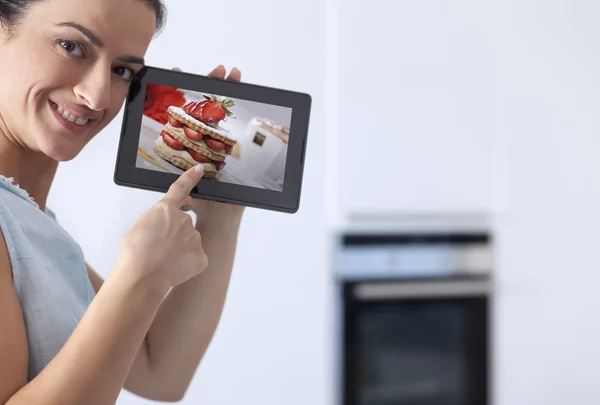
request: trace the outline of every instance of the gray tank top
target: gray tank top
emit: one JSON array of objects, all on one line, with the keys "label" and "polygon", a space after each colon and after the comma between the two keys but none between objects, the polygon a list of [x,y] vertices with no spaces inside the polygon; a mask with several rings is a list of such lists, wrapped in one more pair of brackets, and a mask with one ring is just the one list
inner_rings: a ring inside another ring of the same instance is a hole
[{"label": "gray tank top", "polygon": [[63,347],[83,315],[95,294],[87,274],[84,257],[81,247],[59,224],[50,209],[43,212],[26,191],[13,184],[13,180],[0,175],[0,226],[7,245],[12,270],[14,285],[21,307],[27,333],[29,355],[28,376],[29,381],[39,374],[42,370]]}]

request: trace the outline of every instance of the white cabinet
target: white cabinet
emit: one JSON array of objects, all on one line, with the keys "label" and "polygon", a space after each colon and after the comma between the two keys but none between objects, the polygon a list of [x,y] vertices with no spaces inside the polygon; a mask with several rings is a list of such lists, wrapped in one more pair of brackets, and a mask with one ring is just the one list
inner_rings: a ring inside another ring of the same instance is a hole
[{"label": "white cabinet", "polygon": [[493,199],[493,175],[496,111],[495,107],[494,52],[487,42],[484,6],[474,1],[419,1],[373,0],[367,6],[364,1],[347,0],[338,2],[336,38],[339,45],[337,59],[336,108],[336,130],[333,134],[337,148],[338,205],[343,215],[378,212],[419,213],[455,213],[490,211]]}]

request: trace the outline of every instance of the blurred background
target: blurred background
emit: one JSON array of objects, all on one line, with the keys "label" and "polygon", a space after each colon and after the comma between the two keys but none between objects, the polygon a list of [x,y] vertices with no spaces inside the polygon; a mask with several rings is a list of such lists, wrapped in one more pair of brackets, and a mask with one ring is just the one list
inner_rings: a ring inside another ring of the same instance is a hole
[{"label": "blurred background", "polygon": [[[221,323],[183,404],[340,405],[466,405],[599,404],[600,386],[596,381],[600,355],[599,234],[596,220],[600,203],[598,146],[600,95],[599,2],[590,0],[418,1],[392,0],[265,0],[216,2],[181,0],[168,2],[169,24],[148,51],[148,64],[204,74],[220,64],[242,69],[243,81],[311,93],[313,102],[301,207],[295,216],[251,209],[245,213],[232,281]],[[82,246],[90,263],[105,277],[110,270],[122,236],[144,211],[160,198],[159,194],[117,187],[112,180],[121,121],[121,115],[74,161],[61,166],[48,204]],[[118,404],[139,405],[151,403],[123,391]]]}]

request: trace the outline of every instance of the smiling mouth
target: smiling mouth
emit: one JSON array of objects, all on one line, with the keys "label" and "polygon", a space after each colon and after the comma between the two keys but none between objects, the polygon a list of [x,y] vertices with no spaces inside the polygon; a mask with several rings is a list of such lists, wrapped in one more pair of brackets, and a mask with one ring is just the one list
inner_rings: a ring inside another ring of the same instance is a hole
[{"label": "smiling mouth", "polygon": [[50,100],[50,104],[54,110],[56,110],[58,113],[60,115],[66,120],[76,125],[80,126],[84,126],[90,121],[88,120],[90,119],[77,116],[64,109],[64,108],[51,101]]}]

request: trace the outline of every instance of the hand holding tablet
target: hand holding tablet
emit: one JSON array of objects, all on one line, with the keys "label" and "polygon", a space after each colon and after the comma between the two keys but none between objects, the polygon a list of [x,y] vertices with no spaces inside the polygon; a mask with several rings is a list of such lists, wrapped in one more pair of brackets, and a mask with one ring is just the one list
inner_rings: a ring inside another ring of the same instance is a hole
[{"label": "hand holding tablet", "polygon": [[136,77],[127,99],[115,172],[115,182],[119,185],[164,192],[185,171],[198,163],[204,166],[205,176],[189,194],[197,198],[292,213],[298,211],[311,103],[310,95],[238,82],[239,71],[232,71],[229,80],[149,67],[145,67]]}]

